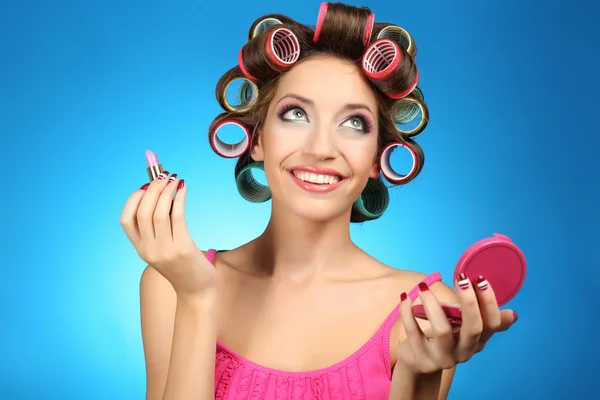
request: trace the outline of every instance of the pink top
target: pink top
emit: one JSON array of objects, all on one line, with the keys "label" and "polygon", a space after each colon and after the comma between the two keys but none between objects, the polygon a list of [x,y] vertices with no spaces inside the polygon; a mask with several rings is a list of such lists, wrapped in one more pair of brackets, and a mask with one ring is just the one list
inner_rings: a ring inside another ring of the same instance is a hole
[{"label": "pink top", "polygon": [[[326,368],[305,372],[290,372],[263,367],[242,357],[217,341],[215,377],[215,400],[277,400],[281,399],[300,400],[332,400],[336,399],[351,400],[383,400],[388,398],[391,384],[390,345],[390,330],[399,316],[399,308],[395,307],[372,337],[360,348],[346,359]],[[436,272],[423,280],[429,285],[441,280],[441,275]],[[216,250],[210,249],[206,255],[210,262],[214,264]],[[416,286],[408,295],[414,300],[419,294]]]}]

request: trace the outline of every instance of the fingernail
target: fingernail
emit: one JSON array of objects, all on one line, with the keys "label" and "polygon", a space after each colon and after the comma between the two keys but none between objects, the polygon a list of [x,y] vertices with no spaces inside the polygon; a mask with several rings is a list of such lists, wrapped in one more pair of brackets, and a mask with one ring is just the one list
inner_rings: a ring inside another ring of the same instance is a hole
[{"label": "fingernail", "polygon": [[418,286],[420,291],[425,292],[423,291],[427,291],[429,290],[428,285],[424,282],[420,282]]},{"label": "fingernail", "polygon": [[140,187],[140,190],[145,190],[149,187],[150,183],[148,183],[144,184],[144,185]]},{"label": "fingernail", "polygon": [[488,287],[488,283],[486,279],[482,276],[478,276],[477,279],[476,284],[477,282],[477,287],[482,291],[487,289]]},{"label": "fingernail", "polygon": [[182,180],[184,179],[180,180],[177,188],[178,190],[183,188],[184,186],[184,180]]},{"label": "fingernail", "polygon": [[469,280],[464,273],[460,273],[456,278],[458,286],[463,290],[465,290],[469,288],[470,281]]},{"label": "fingernail", "polygon": [[177,178],[177,174],[175,173],[174,175],[173,173],[169,179],[169,183],[175,182]]},{"label": "fingernail", "polygon": [[513,311],[514,317],[514,321],[512,322],[516,322],[518,318],[518,313],[515,311]]},{"label": "fingernail", "polygon": [[168,177],[169,173],[168,171],[165,171],[161,172],[157,178],[158,179],[163,180],[161,179],[166,179]]},{"label": "fingernail", "polygon": [[401,301],[402,302],[406,300],[407,298],[407,294],[404,292],[403,292],[400,297]]}]

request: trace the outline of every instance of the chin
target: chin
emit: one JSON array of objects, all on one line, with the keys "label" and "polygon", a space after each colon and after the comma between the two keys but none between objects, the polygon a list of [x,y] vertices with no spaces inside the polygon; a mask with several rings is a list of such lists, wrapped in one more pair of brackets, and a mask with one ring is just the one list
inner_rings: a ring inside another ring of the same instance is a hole
[{"label": "chin", "polygon": [[350,220],[350,205],[345,206],[332,199],[311,199],[313,200],[305,199],[301,201],[294,201],[292,204],[288,204],[288,209],[291,213],[304,220],[322,223],[335,220],[346,219],[349,224]]}]

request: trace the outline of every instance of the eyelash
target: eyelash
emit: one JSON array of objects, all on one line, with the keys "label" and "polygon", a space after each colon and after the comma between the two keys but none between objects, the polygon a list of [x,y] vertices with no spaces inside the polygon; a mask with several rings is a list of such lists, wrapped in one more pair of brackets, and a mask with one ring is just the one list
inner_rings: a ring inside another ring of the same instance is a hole
[{"label": "eyelash", "polygon": [[[363,125],[363,132],[366,134],[372,131],[373,126],[371,121],[365,117],[359,114],[356,114],[349,117],[348,119],[358,119]],[[280,119],[286,121],[283,119],[283,115],[292,110],[297,109],[302,111],[306,116],[306,113],[303,108],[297,105],[293,104],[289,104],[282,107],[278,112],[278,116]]]}]

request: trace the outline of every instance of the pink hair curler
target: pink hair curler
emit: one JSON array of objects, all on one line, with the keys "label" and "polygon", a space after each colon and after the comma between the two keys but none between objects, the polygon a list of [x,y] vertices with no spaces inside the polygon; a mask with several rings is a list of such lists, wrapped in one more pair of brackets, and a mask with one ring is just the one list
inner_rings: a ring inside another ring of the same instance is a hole
[{"label": "pink hair curler", "polygon": [[[299,40],[291,30],[284,27],[279,27],[271,30],[266,37],[259,36],[255,38],[250,42],[251,46],[264,46],[264,50],[267,55],[267,64],[273,70],[281,72],[288,69],[299,59],[301,50]],[[258,82],[263,78],[256,71],[249,71],[247,66],[244,62],[244,52],[249,51],[257,51],[255,47],[251,47],[247,49],[248,43],[241,48],[238,57],[238,64],[241,71],[246,78],[253,82]]]},{"label": "pink hair curler", "polygon": [[[233,158],[238,157],[244,153],[248,148],[250,144],[250,133],[248,128],[238,121],[231,119],[225,119],[216,125],[210,133],[209,140],[212,149],[220,156],[226,158]],[[218,131],[224,126],[229,124],[236,125],[242,129],[244,133],[244,138],[237,143],[232,144],[226,143],[218,137]]]},{"label": "pink hair curler", "polygon": [[374,80],[382,80],[391,76],[400,63],[402,55],[397,44],[389,39],[378,39],[371,44],[364,53],[363,61],[363,68],[367,76]]},{"label": "pink hair curler", "polygon": [[244,47],[242,47],[238,55],[238,64],[241,71],[245,77],[249,80],[253,82],[258,82],[259,80],[251,74],[249,73],[244,64],[243,59],[243,55]]},{"label": "pink hair curler", "polygon": [[[388,181],[394,184],[406,184],[415,178],[420,171],[420,162],[416,150],[407,144],[398,142],[388,145],[382,152],[380,160],[380,164],[381,172]],[[405,149],[411,153],[413,163],[411,169],[408,174],[404,175],[398,173],[392,168],[390,160],[391,154],[395,147],[400,147]]]},{"label": "pink hair curler", "polygon": [[368,18],[366,23],[365,28],[363,35],[363,42],[366,47],[369,44],[373,31],[375,19],[375,15],[374,14],[370,14]]},{"label": "pink hair curler", "polygon": [[[362,60],[362,68],[366,76],[380,86],[391,85],[396,74],[400,67],[403,55],[399,46],[395,41],[385,38],[380,38],[371,43],[364,53]],[[391,87],[379,87],[389,98],[398,99],[405,97],[413,91],[418,84],[419,76],[417,69],[414,81],[407,89],[396,91]]]},{"label": "pink hair curler", "polygon": [[328,3],[323,1],[320,5],[320,7],[314,32],[313,39],[314,44],[318,41],[322,28],[325,17],[328,10]]},{"label": "pink hair curler", "polygon": [[274,30],[270,33],[267,42],[266,51],[269,56],[270,61],[280,68],[287,68],[293,64],[299,59],[300,53],[300,44],[298,39],[293,32],[288,29],[282,27]]},{"label": "pink hair curler", "polygon": [[[526,261],[523,253],[506,235],[494,233],[492,237],[481,240],[470,246],[460,258],[455,269],[455,276],[462,273],[473,282],[479,276],[484,276],[494,290],[499,308],[514,298],[522,286],[526,275]],[[458,326],[462,324],[461,308],[452,306],[441,306],[452,325]],[[421,319],[427,319],[423,305],[416,305],[411,308],[414,316]]]}]

